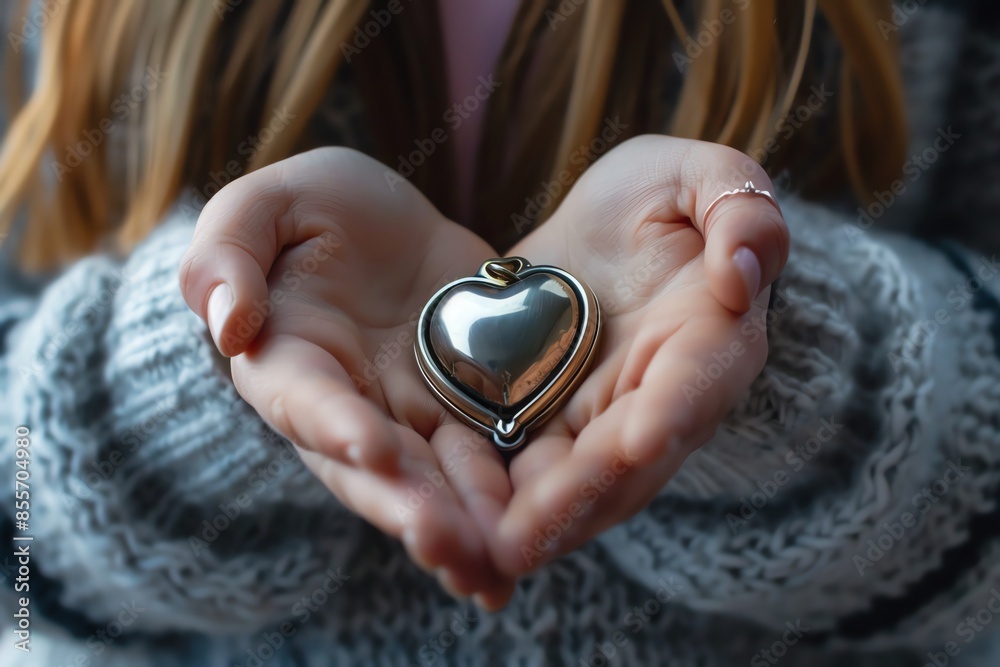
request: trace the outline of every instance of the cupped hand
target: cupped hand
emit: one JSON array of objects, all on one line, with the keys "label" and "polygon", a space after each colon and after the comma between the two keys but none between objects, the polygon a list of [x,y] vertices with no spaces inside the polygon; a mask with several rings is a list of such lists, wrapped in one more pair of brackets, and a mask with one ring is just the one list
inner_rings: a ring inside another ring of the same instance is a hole
[{"label": "cupped hand", "polygon": [[508,600],[514,585],[493,566],[483,532],[495,525],[512,493],[505,466],[488,441],[451,417],[424,386],[412,350],[416,320],[427,298],[446,282],[475,272],[484,259],[497,255],[482,239],[444,218],[419,192],[371,159],[349,149],[329,148],[305,153],[256,171],[224,187],[205,207],[181,269],[181,288],[190,307],[207,321],[220,352],[232,358],[231,371],[237,389],[271,426],[293,441],[309,468],[346,506],[392,536],[401,538],[412,558],[458,595],[477,593],[485,606],[499,606]]},{"label": "cupped hand", "polygon": [[391,535],[401,536],[411,556],[457,593],[479,592],[487,607],[502,604],[511,594],[511,578],[536,568],[639,511],[663,487],[689,452],[708,439],[760,370],[767,355],[763,313],[771,284],[787,260],[788,232],[777,210],[764,199],[744,196],[725,198],[706,220],[705,211],[718,194],[750,180],[767,190],[771,182],[747,156],[717,145],[659,137],[639,137],[606,155],[583,176],[550,221],[508,253],[569,270],[595,289],[604,311],[604,334],[596,365],[564,409],[538,432],[507,470],[488,442],[449,416],[424,387],[411,351],[415,320],[427,298],[448,280],[474,273],[484,258],[498,255],[486,243],[441,216],[421,195],[371,160],[344,148],[313,151],[253,173],[222,190],[206,207],[181,273],[187,303],[208,321],[221,352],[233,356],[233,377],[242,395],[276,428],[298,445],[306,463],[346,505]]},{"label": "cupped hand", "polygon": [[510,251],[534,263],[561,266],[591,286],[603,308],[603,339],[590,374],[558,415],[541,427],[511,463],[509,473],[515,491],[503,519],[489,535],[497,566],[516,577],[572,550],[645,507],[674,474],[689,453],[708,440],[763,367],[768,352],[764,316],[771,284],[787,261],[789,234],[779,210],[762,197],[741,195],[723,198],[706,219],[706,211],[717,196],[752,180],[758,189],[773,189],[764,171],[747,156],[721,145],[657,136],[644,136],[630,140],[598,160],[576,184],[550,219]]}]

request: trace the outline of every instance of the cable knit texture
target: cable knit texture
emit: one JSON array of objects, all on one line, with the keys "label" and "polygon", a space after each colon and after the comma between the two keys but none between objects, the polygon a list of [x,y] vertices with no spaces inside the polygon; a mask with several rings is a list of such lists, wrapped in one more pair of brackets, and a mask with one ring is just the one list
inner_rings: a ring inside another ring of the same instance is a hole
[{"label": "cable knit texture", "polygon": [[[922,665],[952,641],[960,652],[947,664],[1000,665],[984,610],[1000,603],[1000,517],[996,504],[1000,483],[1000,267],[986,237],[975,253],[952,243],[923,241],[896,232],[935,234],[934,223],[953,220],[954,205],[939,195],[941,182],[979,183],[961,190],[961,201],[978,215],[977,225],[997,225],[995,186],[969,170],[996,162],[998,109],[994,77],[1000,59],[987,39],[998,23],[971,4],[966,12],[929,2],[910,18],[904,36],[904,65],[913,110],[913,151],[920,152],[948,125],[964,137],[875,226],[860,225],[856,214],[804,202],[788,192],[780,198],[794,238],[788,267],[774,287],[766,321],[770,353],[766,367],[711,441],[692,456],[648,508],[583,548],[523,580],[509,607],[492,615],[451,599],[409,561],[401,547],[342,507],[305,469],[291,448],[240,399],[200,320],[187,309],[177,286],[177,266],[195,224],[180,206],[125,262],[96,256],[77,263],[35,298],[15,291],[0,298],[0,431],[9,442],[17,424],[30,427],[35,634],[55,639],[29,656],[0,648],[3,664],[92,665],[708,665]],[[345,142],[358,124],[356,99],[339,87],[322,115]],[[3,484],[0,534],[11,550],[13,488]],[[975,107],[958,113],[953,88],[974,91]],[[0,447],[2,469],[14,471],[14,448]],[[762,336],[763,323],[747,322],[746,336]],[[954,221],[968,241],[967,221]]]}]

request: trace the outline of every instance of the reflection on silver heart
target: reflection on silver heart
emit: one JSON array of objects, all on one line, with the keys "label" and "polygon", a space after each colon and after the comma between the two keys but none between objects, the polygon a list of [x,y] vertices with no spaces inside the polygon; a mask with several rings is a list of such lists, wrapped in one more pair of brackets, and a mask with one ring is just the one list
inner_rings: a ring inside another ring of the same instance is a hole
[{"label": "reflection on silver heart", "polygon": [[527,398],[559,368],[574,342],[580,322],[580,305],[573,289],[563,280],[553,274],[535,274],[504,288],[470,284],[457,286],[443,297],[431,317],[429,329],[429,344],[442,369],[453,381],[497,406],[512,407]]}]

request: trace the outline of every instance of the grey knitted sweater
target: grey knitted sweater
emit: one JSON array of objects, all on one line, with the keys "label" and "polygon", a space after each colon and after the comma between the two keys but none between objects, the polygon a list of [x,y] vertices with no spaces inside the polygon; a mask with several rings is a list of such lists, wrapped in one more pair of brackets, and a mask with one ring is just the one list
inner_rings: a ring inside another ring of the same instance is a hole
[{"label": "grey knitted sweater", "polygon": [[[82,260],[35,295],[6,288],[0,303],[0,577],[3,581],[0,660],[4,665],[597,665],[997,665],[1000,597],[1000,256],[984,226],[999,229],[998,162],[996,21],[978,10],[920,4],[905,27],[907,76],[914,119],[913,154],[929,164],[904,180],[908,194],[870,218],[781,196],[794,241],[788,267],[776,285],[766,320],[770,351],[766,368],[715,436],[640,515],[522,581],[510,606],[493,615],[452,599],[409,561],[402,548],[344,508],[306,471],[294,451],[240,399],[200,320],[187,309],[178,289],[177,268],[196,221],[179,208],[125,261],[96,256]],[[31,514],[27,531],[16,525],[15,474],[27,468]],[[21,597],[30,598],[31,654],[14,648]],[[975,249],[926,238],[945,221]],[[27,544],[30,555],[26,592],[18,555]],[[15,438],[26,433],[31,459],[18,458]],[[977,216],[973,225],[956,215],[956,206]]]}]

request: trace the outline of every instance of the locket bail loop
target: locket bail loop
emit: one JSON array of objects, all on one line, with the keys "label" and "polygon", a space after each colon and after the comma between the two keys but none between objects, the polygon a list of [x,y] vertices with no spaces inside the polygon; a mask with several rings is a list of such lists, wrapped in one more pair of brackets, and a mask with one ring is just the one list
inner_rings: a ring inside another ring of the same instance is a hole
[{"label": "locket bail loop", "polygon": [[512,258],[490,260],[484,263],[480,270],[480,274],[508,284],[519,280],[518,273],[528,266],[530,266],[527,261],[519,257],[510,257]]}]

